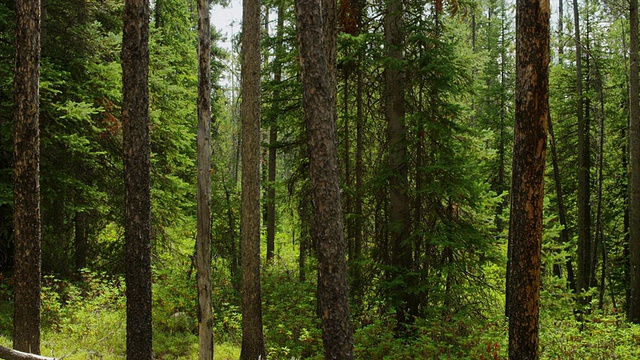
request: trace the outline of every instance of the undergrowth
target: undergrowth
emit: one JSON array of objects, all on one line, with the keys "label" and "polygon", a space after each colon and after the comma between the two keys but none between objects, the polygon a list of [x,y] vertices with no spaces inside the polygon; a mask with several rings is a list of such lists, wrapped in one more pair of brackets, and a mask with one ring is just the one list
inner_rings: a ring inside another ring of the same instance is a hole
[{"label": "undergrowth", "polygon": [[[68,359],[122,359],[125,355],[125,291],[123,278],[85,271],[79,281],[61,280],[51,276],[44,277],[42,296],[42,354]],[[356,358],[376,360],[429,359],[459,359],[498,360],[507,358],[507,322],[497,307],[492,315],[452,314],[448,316],[432,316],[428,319],[417,319],[403,338],[394,337],[396,325],[394,314],[381,312],[380,308],[373,307],[354,318]],[[640,359],[640,326],[627,324],[622,315],[613,311],[593,310],[579,322],[571,310],[571,296],[549,285],[543,292],[540,331],[540,359]],[[269,265],[263,268],[264,333],[269,359],[323,359],[320,324],[315,314],[315,284],[313,280],[300,282],[296,275],[281,266]],[[197,359],[196,293],[194,276],[186,263],[179,267],[154,269],[154,350],[156,359]],[[239,359],[241,339],[241,318],[240,299],[222,265],[217,265],[213,274],[215,350],[216,359]],[[0,345],[11,346],[11,279],[3,275],[0,282]]]}]

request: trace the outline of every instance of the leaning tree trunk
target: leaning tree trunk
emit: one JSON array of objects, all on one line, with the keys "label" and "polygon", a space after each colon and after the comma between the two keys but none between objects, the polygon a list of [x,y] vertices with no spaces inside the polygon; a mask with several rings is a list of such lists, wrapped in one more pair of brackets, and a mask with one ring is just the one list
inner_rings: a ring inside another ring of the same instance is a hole
[{"label": "leaning tree trunk", "polygon": [[13,137],[14,147],[13,193],[14,197],[14,239],[15,249],[14,264],[15,268],[14,279],[14,323],[13,346],[17,350],[39,354],[40,350],[41,260],[41,230],[40,207],[39,164],[40,153],[39,144],[39,87],[40,65],[40,1],[17,0],[16,5],[14,99],[15,104]]},{"label": "leaning tree trunk", "polygon": [[317,247],[318,265],[318,312],[321,319],[325,359],[353,359],[353,336],[350,320],[346,258],[346,249],[339,181],[336,138],[335,65],[335,60],[326,58],[334,56],[335,37],[335,22],[322,23],[323,8],[334,11],[323,19],[335,19],[335,3],[330,0],[296,0],[296,15],[303,87],[303,101],[308,145],[312,200],[314,207],[314,241]]},{"label": "leaning tree trunk", "polygon": [[122,50],[122,72],[123,91],[122,109],[125,191],[126,289],[127,303],[127,340],[126,351],[128,360],[149,360],[153,358],[152,347],[152,289],[150,223],[151,206],[150,193],[150,140],[148,107],[149,103],[148,82],[149,60],[149,0],[125,0]]},{"label": "leaning tree trunk", "polygon": [[510,296],[508,308],[509,326],[509,359],[532,360],[539,358],[539,339],[538,335],[542,236],[545,162],[547,129],[549,113],[548,95],[549,67],[549,44],[550,40],[549,27],[550,9],[549,0],[516,0],[516,95],[511,203],[509,238],[509,250],[510,262],[508,287]]},{"label": "leaning tree trunk", "polygon": [[199,360],[206,360],[213,359],[214,349],[212,305],[211,262],[211,149],[211,86],[210,71],[211,41],[209,12],[209,0],[198,0],[198,36],[199,40],[198,53],[199,60],[198,77],[198,102],[197,165],[197,224],[196,257],[198,297],[199,309],[198,313],[199,327]]}]

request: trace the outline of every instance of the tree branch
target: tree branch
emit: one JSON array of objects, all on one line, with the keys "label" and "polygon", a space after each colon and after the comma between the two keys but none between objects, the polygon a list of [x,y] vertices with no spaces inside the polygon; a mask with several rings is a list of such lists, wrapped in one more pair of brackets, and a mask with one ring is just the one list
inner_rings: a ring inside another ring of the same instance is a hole
[{"label": "tree branch", "polygon": [[53,358],[22,352],[1,346],[0,347],[0,359],[11,360],[58,360],[57,358]]}]

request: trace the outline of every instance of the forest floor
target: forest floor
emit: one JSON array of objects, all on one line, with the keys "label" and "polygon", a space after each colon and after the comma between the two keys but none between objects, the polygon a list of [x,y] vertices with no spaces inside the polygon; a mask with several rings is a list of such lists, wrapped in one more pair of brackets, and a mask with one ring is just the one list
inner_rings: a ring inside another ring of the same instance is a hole
[{"label": "forest floor", "polygon": [[[123,359],[125,342],[125,299],[122,279],[86,272],[81,282],[72,282],[48,276],[44,280],[42,312],[42,354],[67,359]],[[397,339],[393,337],[392,316],[373,318],[369,315],[356,320],[355,351],[359,359],[506,359],[507,329],[505,319],[476,321],[456,317],[439,322],[423,320],[416,321],[413,337],[409,339]],[[594,310],[579,323],[567,305],[568,298],[545,290],[542,295],[541,326],[540,330],[541,359],[640,359],[640,326],[630,325],[624,321],[624,317],[613,309],[606,311]],[[265,335],[269,357],[273,359],[322,359],[320,334],[314,314],[312,282],[301,283],[291,280],[291,274],[283,267],[265,271],[264,282]],[[157,359],[197,359],[196,325],[193,315],[194,305],[189,305],[189,286],[181,272],[156,271],[154,303],[154,349]],[[233,291],[229,283],[218,282],[214,294],[216,343],[215,348],[215,359],[238,359],[240,351],[240,310],[228,297]],[[4,280],[0,286],[0,345],[11,347],[11,304],[10,282]],[[293,295],[300,300],[294,304],[289,303]]]}]

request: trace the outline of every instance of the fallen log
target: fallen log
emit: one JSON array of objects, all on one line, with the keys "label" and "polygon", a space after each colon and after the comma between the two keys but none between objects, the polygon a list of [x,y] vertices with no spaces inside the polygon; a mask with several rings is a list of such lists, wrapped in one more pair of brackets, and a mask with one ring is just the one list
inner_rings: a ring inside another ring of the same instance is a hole
[{"label": "fallen log", "polygon": [[0,359],[11,360],[59,360],[56,358],[46,357],[44,356],[27,353],[0,346]]}]

